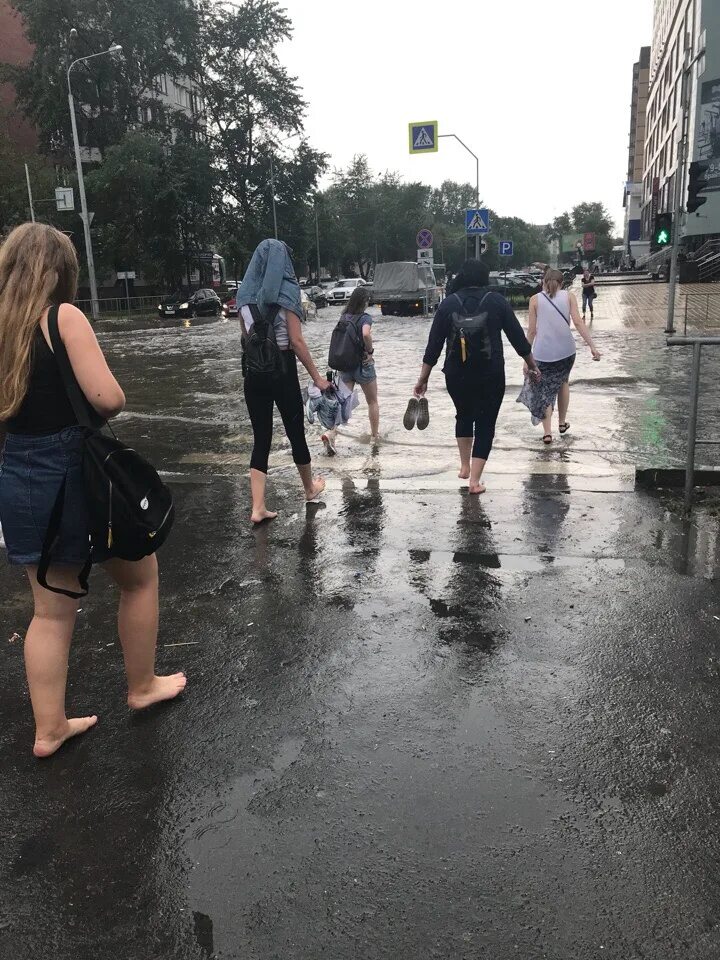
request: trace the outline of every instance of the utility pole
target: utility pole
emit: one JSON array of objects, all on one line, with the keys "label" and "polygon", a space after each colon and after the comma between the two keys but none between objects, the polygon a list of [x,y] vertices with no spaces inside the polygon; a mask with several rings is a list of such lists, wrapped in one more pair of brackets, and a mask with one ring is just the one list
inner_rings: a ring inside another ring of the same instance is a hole
[{"label": "utility pole", "polygon": [[78,134],[74,99],[71,84],[71,72],[76,65],[101,56],[118,54],[122,52],[122,46],[113,43],[107,50],[71,61],[67,71],[68,99],[69,105],[80,201],[81,207],[81,218],[83,223],[89,281],[91,297],[91,307],[92,319],[99,319],[99,307],[95,269],[90,228],[90,219],[87,206],[80,148]]},{"label": "utility pole", "polygon": [[[479,186],[479,158],[456,134],[443,134],[438,136],[438,139],[443,138],[455,138],[475,160],[476,164],[476,206],[479,210],[481,205]],[[480,260],[481,250],[481,240],[479,235],[475,235],[475,258]]]},{"label": "utility pole", "polygon": [[683,205],[683,192],[685,188],[685,171],[687,156],[691,85],[691,71],[695,64],[704,57],[706,51],[704,42],[701,38],[701,49],[691,60],[691,49],[686,49],[681,85],[681,103],[682,113],[681,117],[680,138],[678,145],[678,163],[675,178],[675,191],[672,230],[672,248],[668,295],[667,323],[665,333],[671,336],[675,331],[674,322],[679,250],[681,235],[680,222]]},{"label": "utility pole", "polygon": [[275,239],[278,239],[277,212],[276,211],[275,185],[274,172],[274,166],[273,155],[271,152],[270,157],[270,169],[271,181],[272,205],[274,228],[274,235]]},{"label": "utility pole", "polygon": [[27,163],[24,164],[25,169],[29,204],[30,210],[31,222],[35,223],[35,218],[30,178],[29,169]]},{"label": "utility pole", "polygon": [[319,229],[317,202],[317,197],[314,205],[315,219],[316,242],[317,262],[317,283],[320,284],[321,274],[321,256],[320,252]]}]

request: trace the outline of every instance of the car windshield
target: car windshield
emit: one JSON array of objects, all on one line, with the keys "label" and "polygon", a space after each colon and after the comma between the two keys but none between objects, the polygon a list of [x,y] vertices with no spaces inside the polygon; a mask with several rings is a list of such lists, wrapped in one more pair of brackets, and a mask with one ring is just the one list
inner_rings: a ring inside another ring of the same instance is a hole
[{"label": "car windshield", "polygon": [[359,281],[355,279],[351,279],[347,280],[342,280],[338,283],[338,287],[353,287],[358,285]]}]

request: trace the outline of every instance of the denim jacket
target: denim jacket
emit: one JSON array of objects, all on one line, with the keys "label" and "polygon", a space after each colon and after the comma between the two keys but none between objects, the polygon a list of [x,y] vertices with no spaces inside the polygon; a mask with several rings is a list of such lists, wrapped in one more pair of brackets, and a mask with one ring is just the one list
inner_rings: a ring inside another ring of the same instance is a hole
[{"label": "denim jacket", "polygon": [[238,308],[255,303],[261,312],[265,313],[269,307],[275,304],[292,312],[302,320],[303,315],[300,288],[295,275],[291,258],[286,246],[283,242],[273,239],[265,239],[258,245],[252,257],[238,292],[237,301]]}]

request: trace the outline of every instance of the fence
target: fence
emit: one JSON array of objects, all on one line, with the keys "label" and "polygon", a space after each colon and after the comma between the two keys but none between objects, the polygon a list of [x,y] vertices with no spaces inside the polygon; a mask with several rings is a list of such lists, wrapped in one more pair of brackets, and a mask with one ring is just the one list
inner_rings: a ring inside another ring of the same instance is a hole
[{"label": "fence", "polygon": [[[100,316],[122,316],[126,317],[138,314],[146,314],[150,312],[156,312],[158,304],[162,298],[162,294],[151,297],[147,296],[141,297],[116,297],[97,300]],[[92,300],[78,300],[75,305],[88,316],[92,316]]]},{"label": "fence", "polygon": [[688,324],[699,324],[707,327],[713,325],[720,327],[720,289],[713,290],[680,292],[680,307],[684,325],[684,335],[687,336]]},{"label": "fence", "polygon": [[720,440],[697,439],[698,405],[700,386],[701,363],[703,346],[720,346],[720,336],[708,337],[693,336],[676,337],[668,338],[667,343],[669,347],[682,346],[692,346],[693,352],[690,386],[690,401],[688,425],[684,499],[684,507],[686,514],[691,513],[695,483],[695,458],[697,445],[714,446],[720,446]]}]

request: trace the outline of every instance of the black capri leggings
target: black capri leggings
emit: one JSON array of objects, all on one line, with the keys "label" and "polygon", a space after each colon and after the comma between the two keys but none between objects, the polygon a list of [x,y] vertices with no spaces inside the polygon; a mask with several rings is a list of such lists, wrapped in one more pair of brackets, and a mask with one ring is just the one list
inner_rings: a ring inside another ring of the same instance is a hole
[{"label": "black capri leggings", "polygon": [[274,403],[278,407],[287,437],[291,444],[293,459],[297,465],[306,465],[312,461],[305,437],[303,404],[297,369],[297,361],[293,351],[286,350],[282,352],[283,360],[283,373],[273,380],[257,379],[246,375],[244,383],[244,394],[253,430],[254,443],[250,467],[267,474],[273,432]]},{"label": "black capri leggings", "polygon": [[487,460],[491,451],[495,433],[496,422],[505,393],[505,382],[504,375],[482,374],[476,376],[461,374],[453,375],[447,372],[446,379],[447,389],[456,408],[456,426],[455,435],[459,438],[474,438],[472,457]]}]

